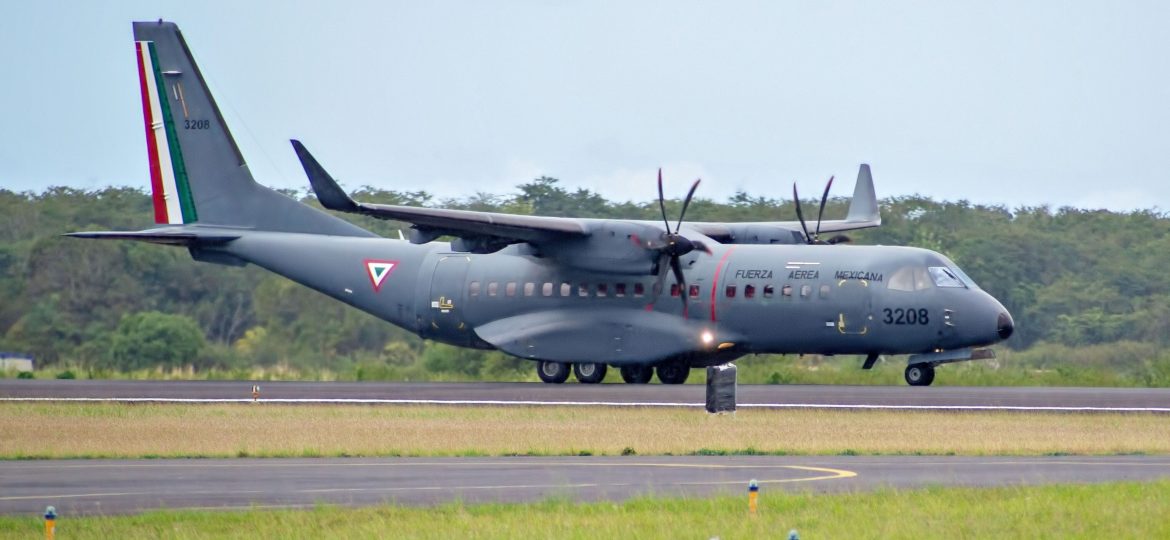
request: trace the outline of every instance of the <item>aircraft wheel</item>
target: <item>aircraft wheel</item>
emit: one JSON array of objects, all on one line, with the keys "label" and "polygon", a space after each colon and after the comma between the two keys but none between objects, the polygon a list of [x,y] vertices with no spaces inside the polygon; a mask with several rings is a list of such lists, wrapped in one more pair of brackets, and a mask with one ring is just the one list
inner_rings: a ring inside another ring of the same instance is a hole
[{"label": "aircraft wheel", "polygon": [[602,382],[606,376],[607,370],[607,365],[603,363],[575,363],[573,367],[574,374],[579,383],[594,384]]},{"label": "aircraft wheel", "polygon": [[690,370],[689,366],[681,362],[670,362],[659,364],[656,369],[659,380],[664,384],[683,384],[687,380]]},{"label": "aircraft wheel", "polygon": [[620,371],[622,378],[626,383],[633,384],[647,384],[653,376],[654,371],[651,366],[638,364],[640,365],[631,365],[621,366]]},{"label": "aircraft wheel", "polygon": [[546,383],[559,384],[563,383],[568,379],[570,372],[569,364],[545,361],[539,361],[537,368],[538,375],[542,381]]},{"label": "aircraft wheel", "polygon": [[653,375],[653,368],[646,365],[628,365],[620,367],[621,378],[628,384],[647,384],[651,379]]},{"label": "aircraft wheel", "polygon": [[904,374],[906,382],[912,386],[928,386],[933,382],[935,374],[934,366],[927,364],[916,364],[907,366]]}]

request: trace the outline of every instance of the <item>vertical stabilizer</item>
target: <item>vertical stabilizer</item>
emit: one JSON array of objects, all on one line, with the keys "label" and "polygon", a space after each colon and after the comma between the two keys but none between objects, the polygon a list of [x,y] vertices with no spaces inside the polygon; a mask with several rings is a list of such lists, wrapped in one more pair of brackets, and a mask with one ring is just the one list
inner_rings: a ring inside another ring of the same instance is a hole
[{"label": "vertical stabilizer", "polygon": [[355,236],[374,236],[368,232],[345,221],[294,201],[255,182],[177,26],[170,21],[133,22],[140,89],[148,153],[155,220],[162,224],[198,223],[244,227],[262,230]]}]

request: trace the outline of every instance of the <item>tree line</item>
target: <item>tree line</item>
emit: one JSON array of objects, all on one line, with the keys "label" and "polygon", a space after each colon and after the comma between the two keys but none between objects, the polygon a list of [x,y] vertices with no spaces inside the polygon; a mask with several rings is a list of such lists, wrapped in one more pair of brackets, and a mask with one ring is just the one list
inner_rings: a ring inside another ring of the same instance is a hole
[{"label": "tree line", "polygon": [[[529,363],[494,352],[469,351],[427,342],[379,320],[255,267],[235,268],[193,262],[185,250],[132,242],[83,241],[59,237],[63,232],[104,229],[136,230],[152,226],[150,195],[138,189],[115,187],[91,190],[55,186],[39,193],[0,190],[0,350],[31,353],[41,366],[57,364],[114,372],[148,368],[189,366],[196,370],[283,366],[293,369],[357,370],[359,377],[430,378],[437,376],[508,378],[531,372]],[[1007,207],[906,196],[881,200],[882,228],[850,233],[856,243],[919,246],[946,254],[1015,315],[1017,332],[1003,347],[1021,352],[1052,349],[1101,351],[1092,362],[1103,365],[1141,362],[1130,355],[1109,358],[1109,350],[1160,350],[1170,343],[1170,217],[1156,211],[1116,212],[1063,207]],[[356,200],[538,215],[658,220],[657,202],[613,202],[588,189],[566,189],[556,178],[540,177],[505,195],[478,193],[463,199],[437,200],[427,192],[393,191],[364,187],[351,193]],[[740,192],[724,201],[697,198],[688,211],[688,219],[698,221],[795,220],[794,206],[789,202]],[[341,216],[386,237],[396,237],[407,225],[360,216]],[[832,199],[825,216],[844,216],[848,200]],[[286,195],[316,205],[312,195],[287,190]]]}]

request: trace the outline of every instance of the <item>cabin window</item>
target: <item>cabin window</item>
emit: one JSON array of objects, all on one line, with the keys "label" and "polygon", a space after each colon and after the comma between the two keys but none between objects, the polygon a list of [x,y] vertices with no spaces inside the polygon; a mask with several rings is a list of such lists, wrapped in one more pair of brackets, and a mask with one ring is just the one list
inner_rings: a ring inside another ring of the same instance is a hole
[{"label": "cabin window", "polygon": [[517,289],[517,282],[507,282],[505,289],[506,296],[512,297],[516,295]]},{"label": "cabin window", "polygon": [[736,285],[727,285],[725,288],[725,296],[728,298],[734,298],[736,294]]},{"label": "cabin window", "polygon": [[481,286],[480,282],[476,281],[472,281],[469,285],[469,296],[478,296],[480,293]]},{"label": "cabin window", "polygon": [[801,296],[804,298],[810,298],[812,291],[812,285],[803,285],[801,288]]},{"label": "cabin window", "polygon": [[572,287],[570,283],[565,282],[560,285],[560,296],[565,297],[571,296],[572,292]]},{"label": "cabin window", "polygon": [[489,282],[487,287],[488,295],[493,297],[498,295],[498,282]]},{"label": "cabin window", "polygon": [[680,290],[680,285],[676,283],[672,284],[671,283],[670,294],[673,297],[679,297],[681,293]]},{"label": "cabin window", "polygon": [[772,298],[774,295],[774,289],[773,285],[769,284],[764,286],[763,291],[763,298]]},{"label": "cabin window", "polygon": [[634,283],[634,289],[633,293],[634,297],[644,297],[644,285],[641,283]]},{"label": "cabin window", "polygon": [[527,282],[524,286],[524,296],[533,296],[535,293],[535,283]]},{"label": "cabin window", "polygon": [[542,287],[542,295],[546,297],[553,296],[554,284],[550,282],[545,282]]},{"label": "cabin window", "polygon": [[698,285],[690,285],[689,290],[689,296],[692,298],[699,298],[700,289]]},{"label": "cabin window", "polygon": [[745,285],[744,290],[744,299],[750,299],[755,297],[756,289],[754,285]]},{"label": "cabin window", "polygon": [[791,297],[793,292],[793,289],[791,285],[790,285],[785,284],[782,288],[782,295],[786,297]]},{"label": "cabin window", "polygon": [[606,297],[608,293],[608,285],[604,283],[597,284],[596,295],[598,297]]},{"label": "cabin window", "polygon": [[819,295],[821,299],[828,298],[831,288],[829,285],[825,284],[820,286],[819,291]]},{"label": "cabin window", "polygon": [[614,296],[617,297],[625,297],[626,293],[626,283],[615,283]]},{"label": "cabin window", "polygon": [[589,285],[586,283],[580,283],[578,286],[578,297],[589,297]]}]

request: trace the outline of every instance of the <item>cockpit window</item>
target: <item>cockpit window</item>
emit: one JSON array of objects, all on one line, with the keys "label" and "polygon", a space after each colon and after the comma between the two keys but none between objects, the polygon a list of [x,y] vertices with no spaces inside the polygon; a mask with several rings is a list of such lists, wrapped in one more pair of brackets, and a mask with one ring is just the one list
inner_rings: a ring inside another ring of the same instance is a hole
[{"label": "cockpit window", "polygon": [[948,268],[935,266],[928,269],[931,277],[935,285],[941,288],[965,288],[963,281],[953,272]]},{"label": "cockpit window", "polygon": [[921,266],[906,266],[899,269],[892,274],[888,282],[887,287],[891,290],[908,291],[923,290],[931,288],[934,284],[926,268]]},{"label": "cockpit window", "polygon": [[956,266],[951,266],[950,270],[962,280],[964,284],[970,288],[979,289],[979,287],[970,276],[965,273],[962,269]]}]

